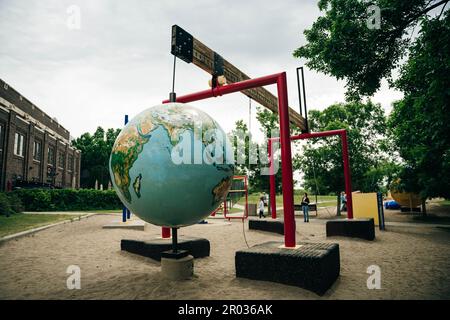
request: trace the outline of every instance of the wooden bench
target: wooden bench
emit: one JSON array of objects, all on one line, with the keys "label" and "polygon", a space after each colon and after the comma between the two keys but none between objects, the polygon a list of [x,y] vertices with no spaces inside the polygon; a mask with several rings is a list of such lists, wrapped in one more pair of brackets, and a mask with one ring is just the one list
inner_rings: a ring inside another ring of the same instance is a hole
[{"label": "wooden bench", "polygon": [[[315,203],[311,203],[307,206],[309,207],[309,211],[316,211],[317,213],[317,204]],[[294,204],[294,211],[301,211],[302,209],[302,205],[300,204]]]}]

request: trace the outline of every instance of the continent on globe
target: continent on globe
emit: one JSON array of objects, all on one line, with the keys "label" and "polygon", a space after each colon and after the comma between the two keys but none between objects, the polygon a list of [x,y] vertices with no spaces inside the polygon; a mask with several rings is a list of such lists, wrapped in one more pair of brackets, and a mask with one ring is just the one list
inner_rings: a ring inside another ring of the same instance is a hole
[{"label": "continent on globe", "polygon": [[[233,159],[228,159],[229,155],[233,155],[228,138],[216,121],[202,111],[188,105],[177,103],[170,103],[146,109],[128,122],[115,141],[110,158],[110,172],[113,185],[119,197],[126,207],[145,221],[161,226],[178,227],[197,223],[215,210],[226,197],[231,186],[234,169]],[[203,162],[177,163],[172,157],[172,152],[178,152],[180,147],[181,153],[192,154],[198,151]]]},{"label": "continent on globe", "polygon": [[223,179],[212,189],[213,199],[213,203],[218,202],[223,202],[226,198],[228,191],[231,187],[232,183],[232,179],[228,177]]},{"label": "continent on globe", "polygon": [[140,190],[141,188],[141,184],[142,174],[139,174],[135,179],[133,184],[133,188],[138,198],[142,197],[141,196]]}]

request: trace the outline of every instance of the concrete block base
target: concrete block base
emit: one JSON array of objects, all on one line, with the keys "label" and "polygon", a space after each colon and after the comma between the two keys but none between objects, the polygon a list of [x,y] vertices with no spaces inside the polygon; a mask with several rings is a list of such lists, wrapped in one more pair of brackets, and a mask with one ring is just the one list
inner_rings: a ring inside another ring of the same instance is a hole
[{"label": "concrete block base", "polygon": [[[165,251],[171,250],[172,246],[172,240],[159,238],[148,241],[125,239],[121,240],[121,250],[126,251],[160,261],[162,253]],[[203,238],[198,238],[182,236],[178,238],[178,246],[179,250],[186,250],[195,258],[200,258],[210,256],[210,244],[208,240]]]},{"label": "concrete block base", "polygon": [[168,258],[161,258],[161,268],[162,276],[167,279],[174,280],[186,280],[192,278],[194,270],[194,260],[193,256],[189,255],[180,259]]},{"label": "concrete block base", "polygon": [[314,292],[320,295],[324,294],[333,284],[340,274],[340,262],[339,245],[331,243],[299,243],[298,248],[283,248],[283,243],[274,241],[254,246],[248,249],[237,251],[235,257],[236,277],[240,277],[255,280],[259,280],[275,282],[300,287]]},{"label": "concrete block base", "polygon": [[327,221],[326,226],[326,233],[327,237],[332,236],[337,236],[352,237],[359,238],[371,241],[375,239],[375,231],[374,218],[368,219],[353,219],[337,220]]},{"label": "concrete block base", "polygon": [[253,219],[249,220],[249,229],[252,230],[257,230],[271,232],[279,234],[284,235],[284,223],[283,221],[267,218],[263,218],[265,219]]}]

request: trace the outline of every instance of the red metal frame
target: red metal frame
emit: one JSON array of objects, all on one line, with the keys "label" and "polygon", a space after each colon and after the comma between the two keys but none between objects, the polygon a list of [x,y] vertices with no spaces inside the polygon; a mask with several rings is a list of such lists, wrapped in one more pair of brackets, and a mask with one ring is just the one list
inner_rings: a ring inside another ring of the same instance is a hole
[{"label": "red metal frame", "polygon": [[[347,134],[346,130],[342,129],[340,130],[335,130],[313,133],[306,133],[298,135],[290,136],[291,140],[295,140],[315,138],[337,135],[341,136],[342,148],[343,164],[344,168],[345,190],[346,195],[347,199],[347,219],[353,219],[352,193],[350,168],[348,152],[348,147]],[[276,219],[276,206],[275,183],[275,175],[271,173],[273,173],[272,163],[273,163],[272,145],[272,141],[276,141],[280,138],[270,138],[269,141],[269,159],[271,168],[270,185],[270,201],[272,216],[272,218]]]},{"label": "red metal frame", "polygon": [[230,222],[230,219],[239,219],[244,220],[248,218],[248,180],[247,176],[243,175],[237,175],[233,177],[233,180],[237,180],[242,179],[244,180],[245,200],[245,207],[244,214],[242,217],[230,216],[227,217],[228,211],[226,207],[226,199],[224,202],[225,205],[224,210],[224,218],[229,220]]},{"label": "red metal frame", "polygon": [[[296,242],[295,235],[296,229],[294,211],[293,182],[292,157],[291,152],[289,124],[289,113],[287,87],[286,72],[275,74],[234,83],[190,94],[183,96],[177,97],[176,102],[186,103],[201,100],[254,88],[273,84],[277,84],[278,102],[278,108],[280,132],[281,155],[283,190],[284,224],[285,247],[296,247]],[[162,102],[168,104],[169,99]]]},{"label": "red metal frame", "polygon": [[171,236],[171,229],[168,227],[162,227],[162,238],[170,238]]}]

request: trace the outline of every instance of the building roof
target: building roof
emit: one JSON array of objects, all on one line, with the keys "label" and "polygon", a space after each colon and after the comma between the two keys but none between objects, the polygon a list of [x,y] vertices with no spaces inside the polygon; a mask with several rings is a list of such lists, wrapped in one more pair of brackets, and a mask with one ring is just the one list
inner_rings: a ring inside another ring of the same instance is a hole
[{"label": "building roof", "polygon": [[20,93],[15,89],[5,82],[4,80],[0,79],[0,97],[6,100],[37,121],[43,124],[44,126],[49,128],[68,141],[70,141],[70,132],[65,128],[61,125],[58,122],[55,118],[52,118]]}]

